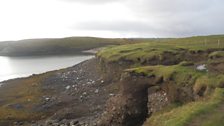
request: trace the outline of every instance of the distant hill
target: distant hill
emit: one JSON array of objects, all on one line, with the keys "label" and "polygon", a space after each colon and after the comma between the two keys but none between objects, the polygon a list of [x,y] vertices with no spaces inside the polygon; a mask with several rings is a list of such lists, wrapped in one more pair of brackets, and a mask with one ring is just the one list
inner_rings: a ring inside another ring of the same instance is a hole
[{"label": "distant hill", "polygon": [[69,55],[80,54],[87,50],[97,48],[103,47],[111,45],[119,45],[136,43],[145,42],[168,42],[171,44],[177,44],[180,46],[186,46],[191,45],[195,43],[197,47],[197,45],[205,44],[209,45],[211,42],[214,46],[214,42],[219,42],[220,40],[221,45],[224,41],[224,35],[212,35],[210,36],[198,36],[183,38],[113,38],[115,39],[110,38],[106,38],[84,37],[74,37],[51,39],[31,39],[16,41],[10,41],[0,42],[0,56],[26,56],[47,55]]},{"label": "distant hill", "polygon": [[102,47],[110,45],[118,45],[127,43],[131,43],[132,41],[128,39],[108,39],[104,38],[84,37],[67,37],[69,38],[51,39],[31,39],[16,41],[10,41],[0,42],[0,55],[3,56],[23,56],[44,55],[62,55],[77,54],[82,53],[82,51],[88,50],[90,49]]}]

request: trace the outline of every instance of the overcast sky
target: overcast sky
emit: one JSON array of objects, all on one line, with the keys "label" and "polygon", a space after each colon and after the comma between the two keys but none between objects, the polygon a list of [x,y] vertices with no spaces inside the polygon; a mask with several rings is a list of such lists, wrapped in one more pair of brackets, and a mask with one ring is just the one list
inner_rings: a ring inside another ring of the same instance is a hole
[{"label": "overcast sky", "polygon": [[45,38],[73,36],[84,36],[107,37],[179,37],[196,35],[219,34],[224,33],[224,24],[223,26],[224,18],[224,0],[0,0],[0,41],[33,38]]}]

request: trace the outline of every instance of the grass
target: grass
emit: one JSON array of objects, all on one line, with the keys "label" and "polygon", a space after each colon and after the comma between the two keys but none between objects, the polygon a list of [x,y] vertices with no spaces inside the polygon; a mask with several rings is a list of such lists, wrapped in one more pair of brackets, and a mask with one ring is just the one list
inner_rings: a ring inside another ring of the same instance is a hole
[{"label": "grass", "polygon": [[[7,86],[4,86],[0,88],[0,98],[2,102],[0,104],[0,126],[2,121],[3,125],[5,123],[13,122],[13,120],[17,121],[19,120],[24,121],[29,121],[41,119],[43,117],[49,114],[48,111],[44,112],[34,110],[36,106],[42,103],[42,96],[46,95],[46,92],[43,91],[41,87],[42,87],[42,80],[50,76],[50,75],[55,72],[50,72],[43,74],[23,79],[15,80],[14,80],[7,82]],[[19,108],[12,107],[12,105],[20,105],[23,107]]]},{"label": "grass", "polygon": [[[162,77],[164,82],[166,82],[170,81],[176,85],[178,87],[192,87],[195,94],[201,93],[199,92],[204,89],[205,91],[200,95],[209,95],[209,94],[211,90],[216,88],[223,87],[224,81],[224,75],[222,74],[217,75],[206,71],[200,71],[196,70],[195,66],[188,66],[190,64],[186,62],[181,62],[180,64],[176,65],[166,66],[162,65],[150,66],[140,67],[128,69],[125,71],[136,75],[145,76],[149,76],[147,77],[153,76],[157,78],[161,78]],[[187,66],[183,65],[183,64],[187,64]]]},{"label": "grass", "polygon": [[150,66],[149,66],[134,68],[126,70],[126,71],[137,74],[142,75],[149,76],[162,77],[163,79],[163,81],[170,81],[170,80],[174,81],[175,84],[176,82],[176,85],[183,86],[193,86],[197,78],[201,77],[199,76],[207,75],[207,72],[203,71],[198,71],[192,66],[183,66],[180,64],[177,65],[167,66],[162,65]]},{"label": "grass", "polygon": [[[212,89],[219,87],[222,87],[222,85],[224,82],[224,75],[220,74],[221,75],[205,75],[198,78],[195,83],[193,88],[194,90],[194,92],[200,92],[198,91],[204,87],[208,92],[211,88]],[[206,91],[205,93],[207,93]]]},{"label": "grass", "polygon": [[209,54],[209,58],[211,59],[215,59],[224,57],[224,51],[214,51],[216,52],[211,52],[213,53]]},{"label": "grass", "polygon": [[122,59],[123,60],[127,60],[135,62],[138,61],[143,61],[147,59],[149,60],[154,58],[156,57],[160,59],[162,58],[163,53],[173,53],[173,54],[177,53],[177,48],[174,47],[170,45],[165,45],[157,43],[153,43],[153,42],[151,43],[143,43],[127,45],[111,47],[107,48],[104,50],[100,51],[97,55],[105,59],[109,62],[115,62]]},{"label": "grass", "polygon": [[203,122],[201,119],[200,122],[202,123],[201,126],[223,126],[224,124],[224,122],[223,117],[224,119],[223,109],[222,111],[218,110],[214,110],[211,114],[210,112],[209,118],[205,120],[203,118]]},{"label": "grass", "polygon": [[[205,99],[198,101],[189,103],[180,107],[178,107],[166,112],[158,114],[154,114],[148,119],[144,125],[145,126],[185,126],[195,118],[200,115],[203,114],[205,114],[215,109],[219,104],[223,103],[224,89],[217,88],[214,92],[212,96],[206,99]],[[210,122],[206,123],[209,124],[209,123]],[[217,125],[212,125],[215,126]],[[222,124],[223,126],[223,123]]]},{"label": "grass", "polygon": [[181,53],[181,51],[185,50],[185,51],[193,53],[198,53],[202,51],[211,50],[211,49],[220,50],[224,49],[224,35],[220,35],[218,36],[207,36],[191,37],[187,38],[171,39],[165,39],[156,41],[148,40],[144,40],[143,43],[140,43],[128,45],[110,47],[103,50],[98,53],[98,56],[104,59],[109,62],[115,62],[121,60],[126,60],[135,62],[138,61],[144,61],[145,59],[149,60],[156,57],[159,58],[163,58],[163,54],[171,53],[172,54],[177,55]]}]

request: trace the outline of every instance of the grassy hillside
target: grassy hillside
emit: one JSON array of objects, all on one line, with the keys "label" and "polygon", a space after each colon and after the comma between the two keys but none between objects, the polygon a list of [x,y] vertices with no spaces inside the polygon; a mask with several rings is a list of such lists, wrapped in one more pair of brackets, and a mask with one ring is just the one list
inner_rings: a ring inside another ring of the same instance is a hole
[{"label": "grassy hillside", "polygon": [[165,39],[159,40],[161,39],[155,40],[144,40],[144,42],[139,44],[139,43],[131,45],[124,45],[116,47],[109,47],[106,49],[98,53],[99,56],[106,59],[106,60],[110,62],[115,61],[115,62],[120,59],[131,61],[135,61],[134,62],[138,60],[143,61],[147,59],[152,59],[159,56],[160,56],[161,59],[162,54],[166,53],[170,53],[174,54],[178,52],[180,52],[180,50],[186,50],[190,52],[197,52],[215,49],[218,49],[223,50],[224,48],[224,35],[219,35],[215,36],[202,36],[186,38],[169,39]]},{"label": "grassy hillside", "polygon": [[26,40],[14,41],[0,42],[0,55],[13,56],[18,56],[23,55],[21,56],[38,55],[53,55],[76,54],[81,52],[85,50],[102,47],[109,45],[117,45],[129,43],[131,43],[134,41],[127,39],[108,39],[104,38],[84,37],[68,37],[70,38],[52,39],[32,39]]},{"label": "grassy hillside", "polygon": [[[178,46],[176,47],[183,48],[190,48],[193,50],[202,48],[217,48],[217,46],[224,46],[223,42],[224,40],[224,36],[218,35],[216,36],[204,36],[185,38],[177,38],[179,39],[171,38],[163,38],[155,39],[145,38],[123,39],[96,38],[92,37],[73,37],[54,39],[32,39],[16,41],[12,41],[0,42],[0,55],[4,56],[21,56],[44,55],[57,55],[72,54],[76,54],[81,52],[87,50],[95,48],[104,47],[110,45],[117,45],[135,43],[147,43],[149,44],[137,45],[140,46],[164,46],[165,51],[168,47]],[[140,47],[135,47],[138,48],[142,48]],[[138,51],[142,51],[140,50],[135,50]],[[112,53],[116,53],[116,51]],[[145,50],[143,51],[147,51],[149,50]]]}]

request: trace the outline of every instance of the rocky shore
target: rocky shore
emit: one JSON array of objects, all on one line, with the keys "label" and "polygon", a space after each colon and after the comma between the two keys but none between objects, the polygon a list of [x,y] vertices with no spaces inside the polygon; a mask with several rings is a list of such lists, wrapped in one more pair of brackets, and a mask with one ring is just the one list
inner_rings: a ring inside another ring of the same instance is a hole
[{"label": "rocky shore", "polygon": [[[3,115],[9,116],[5,119],[7,120],[0,121],[0,126],[13,125],[22,125],[45,126],[51,125],[54,126],[74,126],[72,125],[79,126],[88,126],[92,125],[93,126],[97,124],[97,119],[104,109],[106,101],[117,93],[117,90],[110,83],[106,82],[103,77],[95,58],[88,60],[83,62],[75,66],[66,69],[50,72],[40,75],[34,75],[30,77],[22,79],[17,79],[4,82],[4,83],[0,89],[0,103],[1,107],[5,107],[8,109],[18,111],[27,111],[31,112],[30,116],[34,115],[38,115],[38,117],[32,120],[26,119],[26,117],[22,119],[19,118],[20,115],[13,115],[7,112]],[[13,90],[17,92],[23,92],[24,89],[17,88],[28,82],[31,87],[23,87],[26,88],[32,88],[30,91],[38,89],[37,95],[30,93],[24,94],[22,101],[15,100],[21,95],[12,92]],[[33,98],[27,98],[27,95],[34,95]],[[14,100],[12,102],[7,100],[9,97]],[[36,80],[31,82],[32,79]],[[36,113],[42,113],[40,115]]]}]

